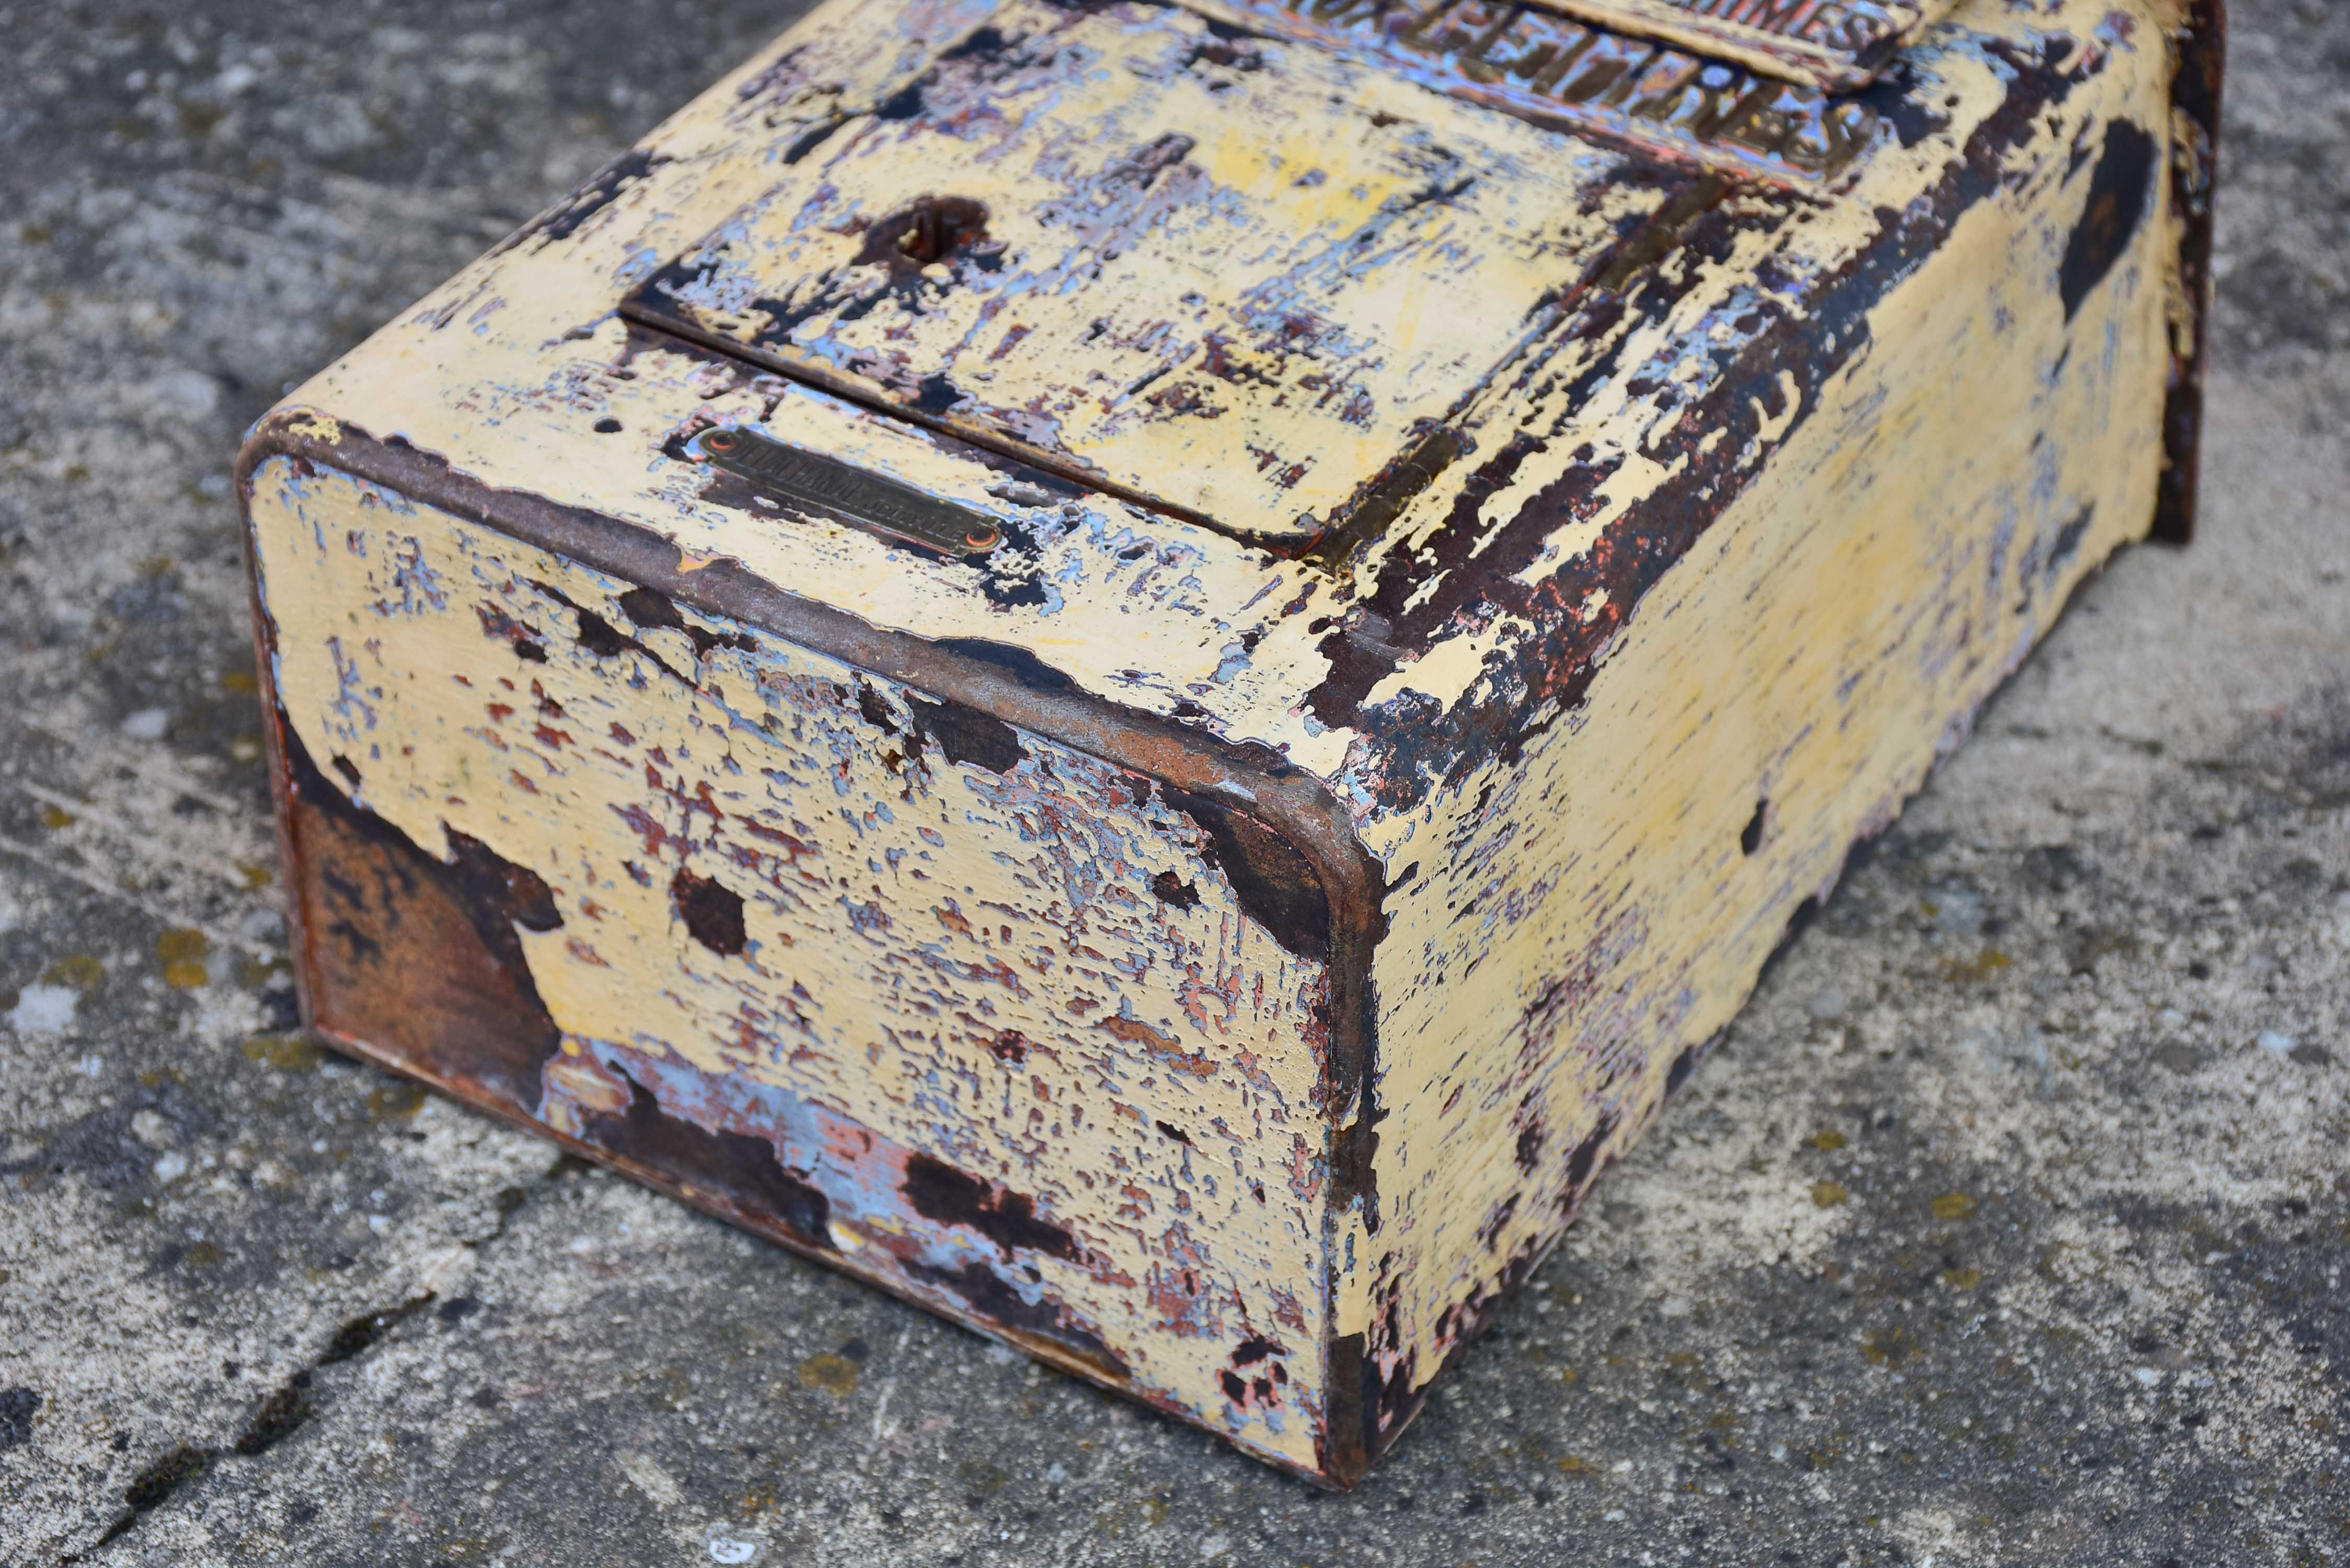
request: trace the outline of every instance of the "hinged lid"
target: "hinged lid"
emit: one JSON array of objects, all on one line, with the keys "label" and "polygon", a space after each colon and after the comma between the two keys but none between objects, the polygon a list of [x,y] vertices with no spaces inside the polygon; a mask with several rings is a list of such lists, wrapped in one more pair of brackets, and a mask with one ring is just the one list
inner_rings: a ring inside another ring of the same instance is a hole
[{"label": "hinged lid", "polygon": [[1677,184],[1627,156],[1455,103],[1309,47],[1234,36],[1181,10],[1136,5],[1078,10],[1017,0],[887,101],[776,151],[780,182],[642,283],[625,303],[629,314],[1066,474],[1285,549],[1303,548],[1375,491]]}]

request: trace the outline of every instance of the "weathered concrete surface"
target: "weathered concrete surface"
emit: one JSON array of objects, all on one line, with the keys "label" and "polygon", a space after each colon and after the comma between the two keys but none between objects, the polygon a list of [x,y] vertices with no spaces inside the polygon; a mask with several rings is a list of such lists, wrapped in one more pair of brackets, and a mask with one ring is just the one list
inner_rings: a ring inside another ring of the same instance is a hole
[{"label": "weathered concrete surface", "polygon": [[14,7],[0,95],[0,630],[12,696],[0,726],[0,1562],[790,1563],[2309,1563],[2350,1561],[2350,1323],[2340,1302],[2350,1217],[2350,12],[2313,0],[2238,0],[2203,545],[2130,554],[2094,585],[1954,760],[1779,965],[1730,1041],[1385,1465],[1353,1496],[1327,1497],[442,1103],[280,1035],[287,1002],[227,471],[237,431],[278,391],[480,248],[788,17],[787,7],[533,4]]}]

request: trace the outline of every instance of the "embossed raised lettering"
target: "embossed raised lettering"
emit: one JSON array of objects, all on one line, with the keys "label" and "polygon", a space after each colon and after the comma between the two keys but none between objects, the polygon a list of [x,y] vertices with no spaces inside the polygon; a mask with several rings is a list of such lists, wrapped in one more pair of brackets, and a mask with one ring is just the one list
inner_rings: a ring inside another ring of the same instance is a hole
[{"label": "embossed raised lettering", "polygon": [[[1831,98],[1820,89],[1566,19],[1548,10],[1484,0],[1439,0],[1421,7],[1400,0],[1222,0],[1222,6],[1273,31],[1310,38],[1379,61],[1437,88],[1523,117],[1614,135],[1709,166],[1805,182],[1832,176],[1853,163],[1873,142],[1878,117],[1866,103]],[[1689,9],[1794,26],[1842,26],[1849,8],[1822,0],[1694,0]]]},{"label": "embossed raised lettering", "polygon": [[1787,80],[1837,91],[1866,85],[1880,71],[1904,39],[1949,8],[1950,0],[1542,0],[1544,5],[1605,27],[1688,47]]}]

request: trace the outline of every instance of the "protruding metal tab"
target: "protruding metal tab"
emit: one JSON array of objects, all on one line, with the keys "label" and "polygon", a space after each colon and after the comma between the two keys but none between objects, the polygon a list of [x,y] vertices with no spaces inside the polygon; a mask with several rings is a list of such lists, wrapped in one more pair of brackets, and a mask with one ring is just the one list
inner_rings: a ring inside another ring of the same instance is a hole
[{"label": "protruding metal tab", "polygon": [[686,455],[750,483],[797,510],[811,511],[881,535],[959,556],[983,556],[996,548],[1003,537],[1000,525],[981,514],[935,498],[893,480],[859,470],[823,455],[793,448],[743,427],[724,426],[702,431],[683,446]]}]

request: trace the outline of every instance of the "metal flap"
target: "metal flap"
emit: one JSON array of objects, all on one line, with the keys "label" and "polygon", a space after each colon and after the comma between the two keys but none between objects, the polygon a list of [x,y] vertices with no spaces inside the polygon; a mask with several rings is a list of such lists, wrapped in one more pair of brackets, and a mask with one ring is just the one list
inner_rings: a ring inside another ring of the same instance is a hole
[{"label": "metal flap", "polygon": [[1182,10],[1139,5],[1076,10],[1017,0],[889,100],[777,152],[778,183],[646,279],[625,302],[629,315],[1108,490],[1284,548],[1302,548],[1364,502],[1676,187],[1677,179],[1626,155],[1457,104],[1313,47],[1235,36]]}]

